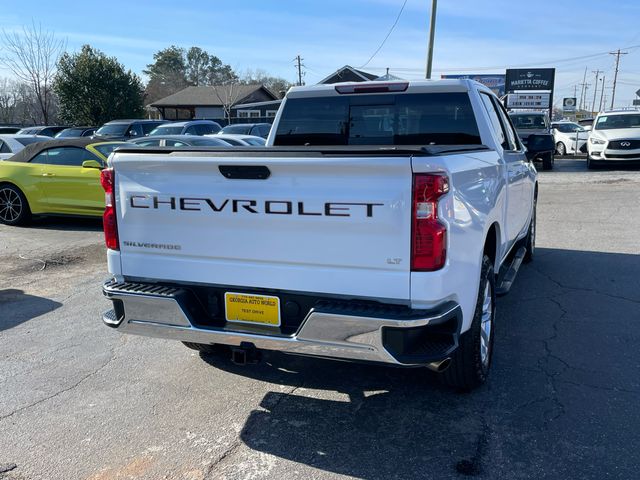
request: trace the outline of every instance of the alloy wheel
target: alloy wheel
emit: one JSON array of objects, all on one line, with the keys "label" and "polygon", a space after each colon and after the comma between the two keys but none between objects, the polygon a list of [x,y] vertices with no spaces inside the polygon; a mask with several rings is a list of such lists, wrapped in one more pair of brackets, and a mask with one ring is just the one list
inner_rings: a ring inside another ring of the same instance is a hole
[{"label": "alloy wheel", "polygon": [[490,353],[493,318],[493,297],[490,283],[487,281],[485,288],[482,305],[482,312],[480,334],[480,351],[481,361],[484,368],[488,368],[491,352]]},{"label": "alloy wheel", "polygon": [[0,220],[7,222],[13,222],[20,217],[23,209],[22,200],[16,191],[10,188],[5,188],[0,191]]}]

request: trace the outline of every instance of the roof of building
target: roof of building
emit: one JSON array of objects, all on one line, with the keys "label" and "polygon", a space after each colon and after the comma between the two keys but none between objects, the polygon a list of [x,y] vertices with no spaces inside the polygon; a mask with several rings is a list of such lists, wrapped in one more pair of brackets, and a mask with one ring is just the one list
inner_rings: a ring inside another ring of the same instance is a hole
[{"label": "roof of building", "polygon": [[279,105],[282,101],[282,99],[277,99],[275,100],[259,102],[255,102],[243,104],[236,104],[231,108],[235,109],[254,108],[257,107],[273,105]]},{"label": "roof of building", "polygon": [[[318,82],[320,84],[326,83],[330,80],[334,80],[330,83],[334,83],[337,81],[344,81],[339,78],[348,73],[354,76],[361,81],[371,81],[377,79],[378,75],[369,73],[361,70],[356,69],[348,65],[345,65]],[[332,78],[337,76],[337,79]]]},{"label": "roof of building", "polygon": [[259,84],[246,85],[232,84],[233,85],[211,86],[191,86],[152,103],[151,107],[175,107],[188,106],[193,107],[197,106],[202,107],[221,107],[228,102],[235,103],[241,101],[257,91],[262,89],[275,100],[276,96],[265,87]]}]

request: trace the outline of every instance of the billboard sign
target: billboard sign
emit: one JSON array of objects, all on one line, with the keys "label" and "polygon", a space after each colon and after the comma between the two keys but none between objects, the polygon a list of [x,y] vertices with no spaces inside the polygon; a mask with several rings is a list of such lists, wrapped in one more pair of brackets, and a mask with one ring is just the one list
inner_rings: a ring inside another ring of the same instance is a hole
[{"label": "billboard sign", "polygon": [[441,79],[468,79],[476,81],[488,87],[497,95],[501,98],[505,93],[505,74],[454,74],[452,75],[441,75]]},{"label": "billboard sign", "polygon": [[507,95],[507,108],[544,109],[549,108],[550,100],[550,92],[540,92],[538,93],[512,93]]},{"label": "billboard sign", "polygon": [[576,97],[565,97],[567,98],[563,98],[563,112],[575,112],[576,110],[577,101]]},{"label": "billboard sign", "polygon": [[554,87],[555,73],[555,68],[543,68],[541,69],[507,69],[506,74],[505,85],[506,93],[512,93],[516,91],[529,90],[546,90],[553,91]]}]

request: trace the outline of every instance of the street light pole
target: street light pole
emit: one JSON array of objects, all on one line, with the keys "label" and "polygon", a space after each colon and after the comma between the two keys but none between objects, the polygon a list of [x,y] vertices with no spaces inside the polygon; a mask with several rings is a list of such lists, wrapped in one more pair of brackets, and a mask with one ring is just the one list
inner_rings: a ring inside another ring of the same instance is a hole
[{"label": "street light pole", "polygon": [[433,54],[435,31],[436,14],[437,6],[437,0],[432,0],[432,4],[430,22],[429,40],[428,47],[427,56],[426,75],[426,79],[431,79]]}]

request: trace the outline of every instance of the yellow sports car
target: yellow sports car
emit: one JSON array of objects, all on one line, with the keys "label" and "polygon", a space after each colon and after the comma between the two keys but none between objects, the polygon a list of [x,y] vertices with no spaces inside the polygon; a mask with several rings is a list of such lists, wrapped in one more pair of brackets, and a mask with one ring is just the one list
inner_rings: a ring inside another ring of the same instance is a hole
[{"label": "yellow sports car", "polygon": [[28,146],[8,160],[0,161],[0,224],[15,225],[25,223],[33,214],[101,216],[104,210],[104,192],[100,184],[100,170],[105,166],[109,154],[124,142],[98,142],[92,139],[71,139],[40,142]]}]

